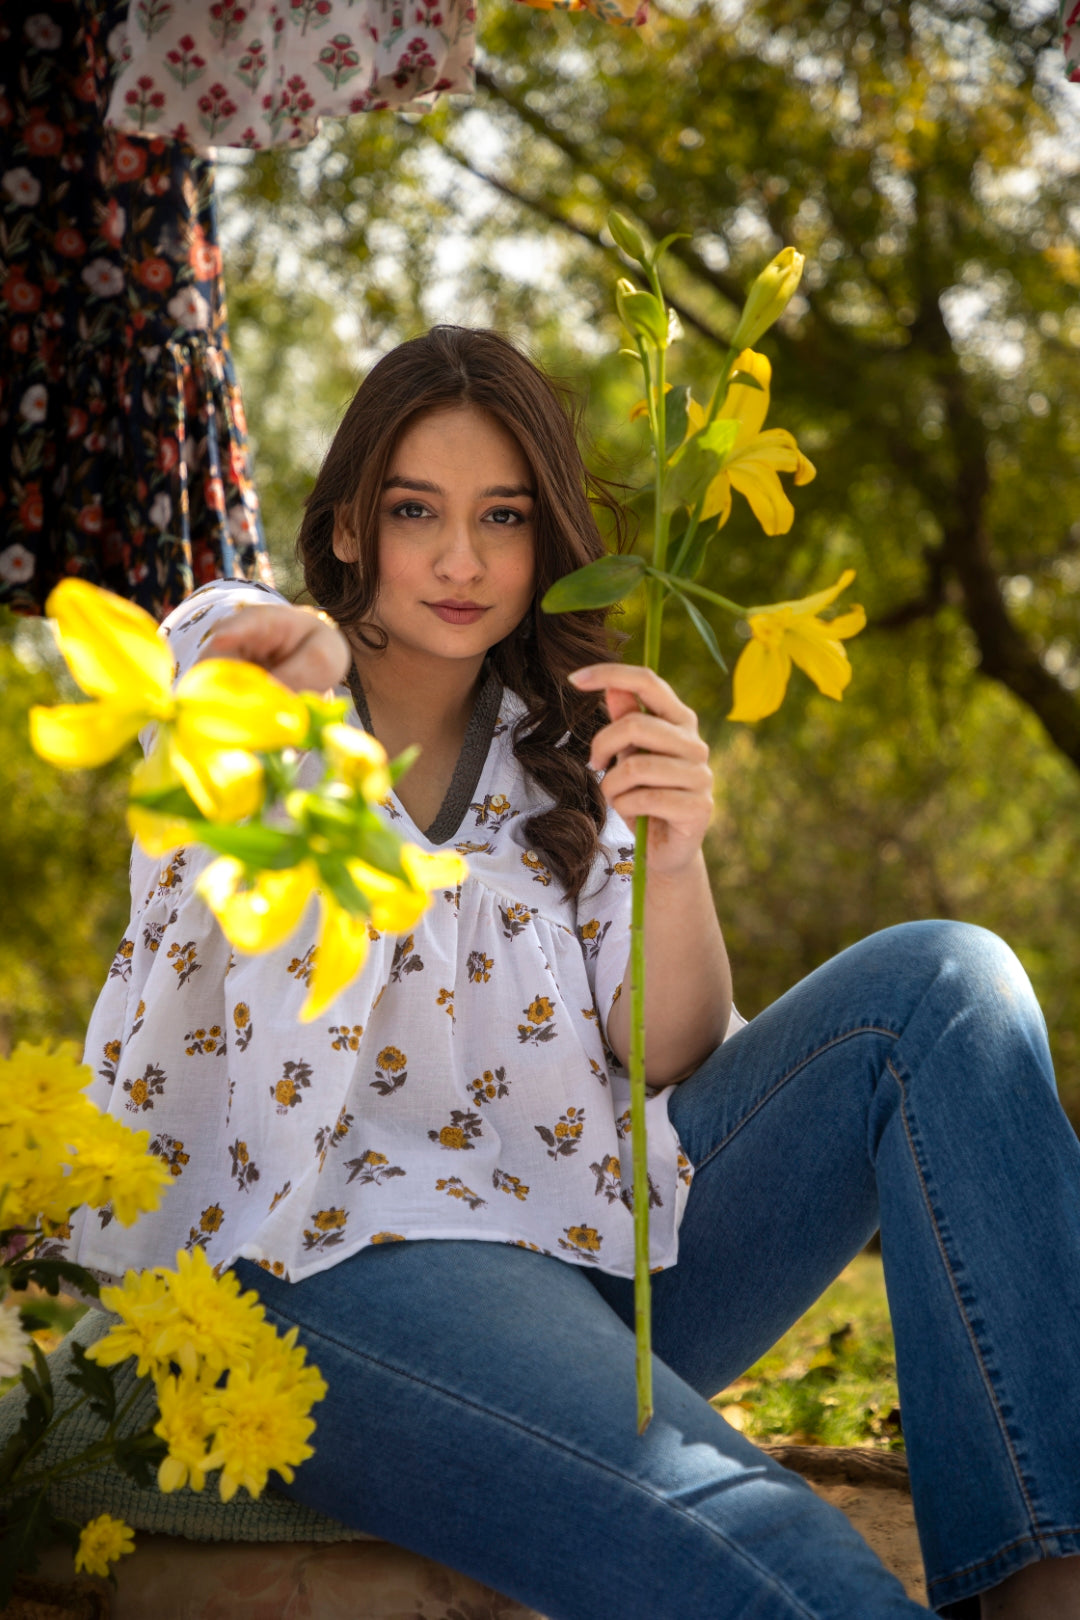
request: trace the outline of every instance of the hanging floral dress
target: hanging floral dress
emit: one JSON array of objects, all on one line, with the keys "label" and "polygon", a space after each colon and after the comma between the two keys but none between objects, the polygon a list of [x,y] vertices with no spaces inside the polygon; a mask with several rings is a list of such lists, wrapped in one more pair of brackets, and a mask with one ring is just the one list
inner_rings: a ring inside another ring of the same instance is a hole
[{"label": "hanging floral dress", "polygon": [[[226,145],[250,148],[303,144],[314,136],[320,115],[344,116],[387,109],[427,110],[442,92],[472,92],[476,13],[473,0],[214,0],[132,0],[126,30],[109,44],[121,59],[107,118],[116,128],[132,133],[167,132],[196,146]],[[525,0],[541,9],[591,10],[610,22],[628,23],[644,21],[644,0]]]},{"label": "hanging floral dress", "polygon": [[0,11],[0,401],[0,601],[21,613],[40,614],[49,589],[66,575],[79,575],[134,600],[161,618],[197,585],[215,577],[270,578],[249,464],[244,414],[229,352],[210,162],[174,140],[126,138],[103,126],[114,70],[106,47],[126,8],[115,0],[6,0]]}]

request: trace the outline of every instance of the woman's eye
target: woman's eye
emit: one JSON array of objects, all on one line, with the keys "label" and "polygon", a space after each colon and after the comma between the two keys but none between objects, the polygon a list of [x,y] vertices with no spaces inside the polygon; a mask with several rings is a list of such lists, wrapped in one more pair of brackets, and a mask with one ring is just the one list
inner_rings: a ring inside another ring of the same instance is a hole
[{"label": "woman's eye", "polygon": [[515,508],[497,508],[487,514],[487,520],[498,525],[507,526],[513,526],[526,522],[525,515]]},{"label": "woman's eye", "polygon": [[427,508],[423,503],[416,501],[406,501],[394,506],[392,516],[401,517],[408,519],[421,518],[427,514]]}]

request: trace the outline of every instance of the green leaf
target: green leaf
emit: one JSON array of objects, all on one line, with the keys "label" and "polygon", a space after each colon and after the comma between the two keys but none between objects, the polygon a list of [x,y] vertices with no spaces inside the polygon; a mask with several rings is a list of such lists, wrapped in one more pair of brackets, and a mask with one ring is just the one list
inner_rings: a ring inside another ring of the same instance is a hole
[{"label": "green leaf", "polygon": [[718,523],[719,513],[700,522],[690,538],[689,546],[679,552],[671,572],[689,580],[696,579],[702,567],[709,544],[718,531]]},{"label": "green leaf", "polygon": [[76,1370],[66,1375],[66,1381],[76,1389],[90,1397],[89,1409],[106,1423],[112,1423],[116,1412],[116,1394],[113,1376],[109,1370],[88,1358],[82,1346],[75,1345],[73,1349],[73,1359]]},{"label": "green leaf", "polygon": [[99,1296],[99,1285],[91,1273],[85,1268],[73,1262],[62,1259],[31,1258],[17,1263],[11,1268],[10,1283],[12,1290],[23,1291],[32,1282],[43,1288],[52,1296],[58,1293],[61,1281],[69,1282],[82,1293],[94,1298]]},{"label": "green leaf", "polygon": [[167,1443],[148,1429],[134,1435],[121,1438],[115,1442],[113,1455],[116,1466],[139,1486],[149,1487],[154,1485],[158,1469],[168,1452]]},{"label": "green leaf", "polygon": [[31,1333],[50,1330],[52,1324],[47,1318],[28,1309],[24,1309],[19,1312],[21,1325],[26,1332]]},{"label": "green leaf", "polygon": [[635,555],[616,555],[612,554],[599,559],[555,582],[546,593],[541,603],[542,611],[549,613],[595,609],[611,605],[628,595],[642,580],[646,566],[643,559]]},{"label": "green leaf", "polygon": [[656,246],[648,262],[649,266],[655,270],[662,256],[675,241],[681,239],[690,239],[691,233],[685,232],[673,232],[664,237]]},{"label": "green leaf", "polygon": [[235,825],[200,822],[194,831],[198,841],[218,853],[234,858],[255,869],[284,870],[299,863],[306,852],[293,834],[259,824]]},{"label": "green leaf", "polygon": [[735,371],[729,381],[729,388],[734,385],[762,392],[766,391],[763,384],[749,372],[741,371]]},{"label": "green leaf", "polygon": [[17,1499],[5,1508],[3,1519],[3,1532],[0,1536],[0,1606],[6,1608],[11,1597],[16,1576],[23,1571],[36,1569],[40,1554],[51,1538],[53,1517],[50,1509],[46,1489]]},{"label": "green leaf", "polygon": [[371,903],[365,894],[360,890],[347,870],[343,860],[328,857],[318,861],[320,881],[342,908],[354,915],[370,915]]},{"label": "green leaf", "polygon": [[419,747],[412,745],[404,750],[391,761],[388,767],[391,783],[395,785],[400,778],[410,769],[419,755],[420,751]]},{"label": "green leaf", "polygon": [[722,459],[729,455],[734,446],[739,430],[739,423],[731,419],[717,419],[710,424],[697,436],[698,442],[704,449],[713,453]]},{"label": "green leaf", "polygon": [[691,395],[690,387],[671,387],[666,396],[665,403],[665,442],[669,458],[681,445],[685,436],[688,419],[688,408]]},{"label": "green leaf", "polygon": [[672,592],[678,596],[710,654],[725,674],[728,667],[721,653],[714,631],[708,622],[688,597],[677,591]]}]

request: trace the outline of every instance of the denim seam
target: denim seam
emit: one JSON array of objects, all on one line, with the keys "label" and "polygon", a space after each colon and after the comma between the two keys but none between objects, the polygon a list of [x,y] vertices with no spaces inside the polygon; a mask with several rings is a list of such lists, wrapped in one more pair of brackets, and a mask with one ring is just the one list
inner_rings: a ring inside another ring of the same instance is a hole
[{"label": "denim seam", "polygon": [[[428,1389],[485,1417],[506,1423],[533,1439],[552,1446],[579,1461],[595,1467],[637,1490],[660,1506],[671,1509],[712,1536],[737,1558],[752,1568],[770,1589],[792,1605],[793,1612],[810,1620],[818,1619],[796,1596],[748,1553],[711,1524],[679,1503],[666,1498],[639,1480],[589,1454],[539,1430],[506,1412],[497,1413],[467,1397],[373,1355],[320,1330],[313,1330],[337,1348],[421,1387]],[[266,1313],[276,1315],[282,1322],[290,1320],[269,1306]]]},{"label": "denim seam", "polygon": [[[999,1548],[993,1555],[961,1568],[947,1575],[927,1579],[928,1595],[935,1594],[938,1601],[955,1601],[972,1594],[947,1592],[942,1593],[937,1589],[950,1587],[955,1582],[989,1568],[1004,1555],[1019,1548],[1030,1546],[1041,1548],[1042,1544],[1038,1537],[1029,1535],[1014,1540]],[[1080,1525],[1059,1527],[1043,1533],[1049,1537],[1080,1536]]]},{"label": "denim seam", "polygon": [[900,1037],[897,1031],[876,1026],[860,1026],[832,1038],[801,1059],[767,1091],[739,1121],[720,1142],[693,1167],[696,1174],[708,1165],[715,1156],[725,1148],[764,1105],[774,1097],[776,1093],[800,1073],[807,1065],[826,1052],[850,1039],[863,1034],[883,1035],[897,1041]]},{"label": "denim seam", "polygon": [[902,1101],[901,1116],[909,1148],[925,1206],[958,1312],[971,1345],[980,1374],[991,1404],[1006,1452],[1013,1470],[1015,1481],[1029,1515],[1029,1538],[1041,1547],[1043,1543],[1038,1521],[1000,1406],[995,1388],[958,1287],[930,1196],[908,1118],[908,1097],[905,1084],[890,1057],[885,1066],[899,1087]]}]

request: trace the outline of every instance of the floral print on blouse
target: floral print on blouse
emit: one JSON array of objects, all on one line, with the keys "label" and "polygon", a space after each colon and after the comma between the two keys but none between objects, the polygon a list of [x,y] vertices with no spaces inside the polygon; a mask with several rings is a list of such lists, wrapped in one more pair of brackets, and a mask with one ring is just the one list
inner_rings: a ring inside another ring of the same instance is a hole
[{"label": "floral print on blouse", "polygon": [[40,613],[50,589],[68,574],[88,578],[163,617],[197,585],[218,576],[270,579],[249,463],[245,419],[229,351],[210,163],[174,141],[128,139],[102,127],[113,75],[105,41],[126,8],[115,0],[6,0],[0,17],[0,265],[0,601],[22,613]]},{"label": "floral print on blouse", "polygon": [[[389,109],[428,110],[441,93],[473,91],[476,9],[473,0],[220,0],[132,0],[127,25],[110,43],[121,63],[107,118],[118,129],[131,133],[170,133],[197,147],[219,144],[253,149],[306,143],[316,134],[320,115],[343,116]],[[589,9],[613,23],[644,22],[643,0],[524,0],[545,9]]]},{"label": "floral print on blouse", "polygon": [[[175,1179],[160,1209],[126,1230],[97,1211],[77,1216],[71,1252],[102,1274],[171,1263],[177,1249],[202,1248],[215,1266],[242,1254],[295,1281],[368,1245],[409,1239],[470,1238],[516,1244],[577,1264],[631,1276],[633,1249],[628,1081],[604,1043],[604,1020],[620,988],[628,957],[632,835],[611,813],[591,877],[576,902],[569,901],[523,830],[542,799],[513,756],[511,734],[521,701],[506,691],[471,805],[448,843],[468,850],[469,877],[440,894],[408,935],[372,935],[364,971],[320,1019],[299,1023],[317,943],[315,903],[284,946],[256,957],[233,953],[193,888],[209,855],[181,849],[164,862],[133,852],[131,920],[90,1023],[85,1058],[96,1074],[93,1101],[128,1124],[145,1129]],[[675,1262],[678,1223],[692,1174],[658,1089],[648,1100],[652,1265]],[[195,593],[163,626],[183,672],[216,625],[238,605],[281,600],[256,586],[218,583]],[[385,807],[397,830],[426,848],[434,847],[393,797]]]}]

